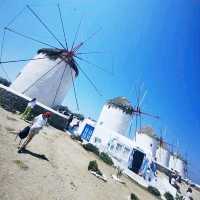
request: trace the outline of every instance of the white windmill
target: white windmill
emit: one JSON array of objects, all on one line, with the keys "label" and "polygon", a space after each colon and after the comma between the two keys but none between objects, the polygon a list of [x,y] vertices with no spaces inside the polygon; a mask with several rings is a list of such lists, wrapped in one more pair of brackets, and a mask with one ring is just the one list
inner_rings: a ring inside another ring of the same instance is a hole
[{"label": "white windmill", "polygon": [[[132,120],[129,133],[129,137],[132,130],[133,121],[135,121],[134,140],[134,145],[144,151],[148,156],[152,158],[155,157],[156,153],[157,145],[158,144],[157,137],[154,132],[154,131],[151,127],[147,126],[142,127],[142,116],[147,116],[153,118],[158,119],[161,117],[152,114],[150,113],[144,112],[142,108],[142,104],[144,100],[147,93],[147,90],[143,91],[143,85],[142,83],[139,87],[135,87],[136,95],[136,104],[134,107],[133,111]],[[139,125],[139,129],[138,127]]]},{"label": "white windmill", "polygon": [[[58,9],[60,21],[62,26],[62,30],[64,38],[64,44],[62,43],[32,7],[28,5],[4,28],[3,41],[2,39],[1,49],[0,64],[2,68],[6,72],[5,67],[2,65],[8,63],[30,61],[22,70],[19,74],[15,81],[12,83],[11,88],[21,93],[33,98],[37,98],[37,100],[48,106],[53,107],[62,103],[66,94],[69,90],[72,85],[74,92],[78,111],[80,106],[78,104],[75,85],[74,81],[80,72],[87,79],[98,94],[101,95],[95,84],[88,75],[82,68],[79,64],[79,61],[93,66],[105,71],[104,69],[92,63],[86,59],[80,56],[82,55],[94,53],[95,54],[100,52],[79,52],[82,46],[96,34],[99,30],[91,34],[87,39],[82,42],[75,44],[79,33],[81,22],[79,24],[72,43],[72,47],[69,47],[67,40],[60,6],[58,5]],[[11,60],[7,61],[2,61],[2,57],[4,45],[5,36],[8,31],[19,36],[27,39],[44,45],[50,47],[48,48],[39,49],[36,56],[30,59]],[[31,36],[15,31],[11,26],[15,21],[25,10],[28,10],[39,22],[57,42],[61,47],[57,47],[42,41]]]},{"label": "white windmill", "polygon": [[161,135],[158,139],[158,147],[156,153],[157,163],[166,168],[170,167],[169,166],[170,154],[170,144],[165,141],[164,139],[166,136],[166,127],[164,131],[164,137],[163,134],[163,130],[161,130]]}]

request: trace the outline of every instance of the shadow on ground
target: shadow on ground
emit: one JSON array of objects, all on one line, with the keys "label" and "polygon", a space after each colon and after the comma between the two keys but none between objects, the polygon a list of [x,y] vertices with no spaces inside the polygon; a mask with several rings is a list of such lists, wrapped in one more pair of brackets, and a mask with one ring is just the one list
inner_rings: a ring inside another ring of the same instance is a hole
[{"label": "shadow on ground", "polygon": [[25,154],[28,154],[39,159],[40,159],[44,160],[49,161],[47,157],[43,154],[38,154],[29,150],[25,149],[23,149],[19,152]]}]

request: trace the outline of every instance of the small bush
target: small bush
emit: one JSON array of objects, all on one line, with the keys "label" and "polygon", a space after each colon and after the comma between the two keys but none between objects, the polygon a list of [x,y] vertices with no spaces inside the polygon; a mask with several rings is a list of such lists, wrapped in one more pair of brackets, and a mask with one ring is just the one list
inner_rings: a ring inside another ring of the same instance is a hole
[{"label": "small bush", "polygon": [[182,196],[177,193],[176,196],[175,200],[183,200],[183,196]]},{"label": "small bush", "polygon": [[84,149],[87,149],[85,150],[90,151],[94,153],[99,156],[99,149],[97,147],[90,143],[85,144],[83,145]]},{"label": "small bush", "polygon": [[107,164],[112,166],[113,164],[113,162],[111,158],[107,153],[102,152],[100,153],[100,157],[106,164],[107,162]]},{"label": "small bush", "polygon": [[174,198],[172,194],[168,192],[165,192],[164,196],[166,199],[167,200],[174,200]]},{"label": "small bush", "polygon": [[102,176],[102,172],[99,170],[98,165],[96,160],[92,160],[94,161],[90,161],[88,166],[88,170],[89,170],[93,171]]},{"label": "small bush", "polygon": [[32,121],[33,120],[35,116],[31,113],[27,116],[26,120],[28,121]]},{"label": "small bush", "polygon": [[83,141],[80,135],[71,135],[71,137],[74,141],[75,140],[82,142]]},{"label": "small bush", "polygon": [[161,195],[158,189],[154,187],[150,186],[149,185],[148,190],[149,192],[154,195],[158,197],[162,196]]},{"label": "small bush", "polygon": [[23,161],[19,160],[15,160],[13,161],[20,169],[24,170],[28,170],[29,168]]},{"label": "small bush", "polygon": [[132,193],[131,192],[130,199],[131,200],[139,200],[139,199],[136,194]]}]

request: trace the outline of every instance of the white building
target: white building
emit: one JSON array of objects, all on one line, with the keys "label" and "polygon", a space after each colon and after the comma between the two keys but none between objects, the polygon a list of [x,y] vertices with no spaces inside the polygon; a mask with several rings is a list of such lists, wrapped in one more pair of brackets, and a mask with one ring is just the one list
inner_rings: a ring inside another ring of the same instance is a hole
[{"label": "white building", "polygon": [[90,118],[85,118],[84,120],[79,123],[79,126],[76,132],[75,133],[76,135],[80,135],[82,138],[84,140],[88,142],[89,142],[92,135],[95,127],[96,125],[96,121]]},{"label": "white building", "polygon": [[169,167],[170,153],[168,146],[164,141],[163,144],[158,146],[156,153],[157,163],[162,166],[166,168],[168,168]]},{"label": "white building", "polygon": [[154,159],[156,156],[156,152],[158,145],[158,138],[154,133],[153,129],[150,127],[147,126],[143,128],[138,132],[137,132],[135,137],[134,139],[135,143],[134,145],[139,148],[142,149],[149,158]]},{"label": "white building", "polygon": [[179,155],[172,153],[171,152],[169,164],[169,169],[172,170],[176,170],[184,179],[186,176],[187,162]]},{"label": "white building", "polygon": [[108,101],[104,106],[97,123],[90,119],[85,119],[81,124],[78,131],[79,134],[83,140],[91,143],[98,147],[102,151],[106,152],[118,161],[124,165],[128,166],[129,155],[130,155],[133,149],[133,140],[132,140],[125,136],[129,128],[130,123],[133,112],[133,108],[130,103],[126,98],[122,97],[118,97]]},{"label": "white building", "polygon": [[132,117],[133,112],[133,108],[130,102],[124,97],[118,97],[110,100],[104,105],[99,118],[96,125],[94,132],[91,139],[91,142],[96,144],[97,145],[102,149],[106,148],[107,145],[110,140],[117,135],[121,135],[125,137],[128,131]]},{"label": "white building", "polygon": [[113,131],[120,134],[125,135],[127,134],[127,131],[130,125],[131,120],[132,118],[133,108],[130,102],[124,97],[118,97],[108,101],[104,106],[101,112],[97,125]]},{"label": "white building", "polygon": [[40,49],[37,54],[22,70],[14,82],[12,83],[11,88],[23,94],[32,98],[37,98],[37,100],[47,106],[52,107],[56,105],[60,105],[64,99],[66,94],[70,88],[72,84],[72,80],[75,80],[76,76],[78,76],[78,69],[72,57],[67,54],[65,50],[53,49]]}]

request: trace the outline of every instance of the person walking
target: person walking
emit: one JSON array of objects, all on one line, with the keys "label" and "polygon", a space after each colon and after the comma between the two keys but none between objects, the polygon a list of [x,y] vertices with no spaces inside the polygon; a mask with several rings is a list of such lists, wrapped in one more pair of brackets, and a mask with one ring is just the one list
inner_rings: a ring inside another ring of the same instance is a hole
[{"label": "person walking", "polygon": [[36,104],[36,98],[34,98],[30,101],[29,102],[27,105],[26,109],[25,110],[21,115],[21,119],[27,120],[28,119],[29,119],[31,112],[34,108]]},{"label": "person walking", "polygon": [[21,153],[23,149],[27,148],[26,147],[31,141],[35,135],[39,134],[40,130],[47,124],[47,120],[52,116],[52,113],[50,112],[46,112],[42,114],[41,114],[34,118],[34,119],[30,128],[29,134],[28,134],[27,138],[19,149],[18,152]]},{"label": "person walking", "polygon": [[64,129],[69,130],[70,126],[70,124],[73,120],[73,116],[74,118],[73,114],[71,114],[68,119],[66,124],[66,128]]},{"label": "person walking", "polygon": [[184,196],[183,200],[191,200],[192,198],[192,189],[193,188],[189,187],[186,192],[185,196]]},{"label": "person walking", "polygon": [[141,167],[139,175],[142,176],[146,181],[147,176],[147,172],[149,168],[149,160],[146,156],[143,160],[142,167]]},{"label": "person walking", "polygon": [[155,159],[151,161],[150,166],[150,172],[149,181],[151,181],[155,180],[156,175],[157,176],[156,172],[157,174],[157,170],[156,159]]}]

